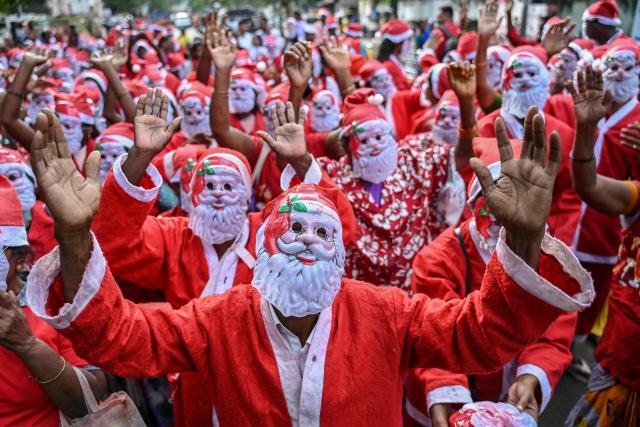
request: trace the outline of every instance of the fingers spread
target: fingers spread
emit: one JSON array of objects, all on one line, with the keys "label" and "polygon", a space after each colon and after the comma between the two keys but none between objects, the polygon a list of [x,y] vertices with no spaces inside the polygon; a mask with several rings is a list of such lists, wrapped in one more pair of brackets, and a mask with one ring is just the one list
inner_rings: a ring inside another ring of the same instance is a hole
[{"label": "fingers spread", "polygon": [[474,157],[470,159],[470,164],[476,175],[482,189],[483,194],[485,197],[493,191],[494,185],[492,176],[489,170],[480,159]]},{"label": "fingers spread", "polygon": [[286,123],[295,123],[296,121],[295,114],[292,103],[291,102],[287,102],[286,107]]},{"label": "fingers spread", "polygon": [[140,116],[144,115],[144,110],[146,102],[146,95],[141,95],[138,99],[136,107],[136,116]]},{"label": "fingers spread", "polygon": [[34,135],[32,142],[31,149],[31,164],[36,176],[39,180],[43,176],[46,171],[47,164],[44,153],[45,152],[44,145],[44,136],[40,130],[37,130]]},{"label": "fingers spread", "polygon": [[308,107],[306,106],[302,106],[299,112],[299,119],[298,124],[304,128],[308,112]]},{"label": "fingers spread", "polygon": [[154,98],[153,93],[153,89],[148,89],[145,100],[144,113],[146,115],[151,115],[153,111],[153,102]]},{"label": "fingers spread", "polygon": [[168,126],[166,131],[168,135],[168,139],[170,140],[173,135],[176,131],[181,123],[182,117],[176,117],[169,126]]},{"label": "fingers spread", "polygon": [[162,89],[158,88],[155,89],[155,94],[153,102],[152,113],[153,116],[158,117],[160,116],[160,112],[162,108],[163,98],[163,93]]},{"label": "fingers spread", "polygon": [[500,156],[501,163],[507,162],[513,158],[512,147],[507,134],[504,122],[501,118],[497,118],[495,124],[495,131],[497,139],[497,143]]}]

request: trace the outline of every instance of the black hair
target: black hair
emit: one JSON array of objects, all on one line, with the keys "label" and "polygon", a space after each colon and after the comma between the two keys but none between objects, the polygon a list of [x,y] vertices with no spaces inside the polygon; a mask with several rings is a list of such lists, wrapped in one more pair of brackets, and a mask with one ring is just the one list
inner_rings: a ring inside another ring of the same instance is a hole
[{"label": "black hair", "polygon": [[450,6],[441,6],[439,10],[444,13],[449,15],[452,19],[454,13],[453,8]]},{"label": "black hair", "polygon": [[384,39],[380,45],[377,57],[378,61],[383,62],[389,59],[393,53],[398,43],[395,43],[388,39]]}]

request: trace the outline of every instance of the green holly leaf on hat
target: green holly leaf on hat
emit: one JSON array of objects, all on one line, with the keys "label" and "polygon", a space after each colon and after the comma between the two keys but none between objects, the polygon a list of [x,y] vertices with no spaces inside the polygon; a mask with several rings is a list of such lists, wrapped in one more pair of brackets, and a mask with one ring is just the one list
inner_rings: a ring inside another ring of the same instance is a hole
[{"label": "green holly leaf on hat", "polygon": [[278,213],[290,213],[292,210],[292,205],[288,204],[282,204],[278,210]]},{"label": "green holly leaf on hat", "polygon": [[479,214],[484,216],[489,215],[489,211],[484,208],[481,208],[478,213],[479,213]]},{"label": "green holly leaf on hat", "polygon": [[307,212],[307,208],[304,204],[300,202],[297,202],[293,204],[293,209],[297,211],[298,212]]},{"label": "green holly leaf on hat", "polygon": [[352,127],[352,129],[350,133],[350,136],[354,136],[358,134],[363,133],[365,130],[363,126],[358,123],[358,121],[353,121],[351,125]]},{"label": "green holly leaf on hat", "polygon": [[187,164],[185,167],[185,171],[190,172],[195,168],[196,164],[195,160],[191,158],[189,160],[188,158]]}]

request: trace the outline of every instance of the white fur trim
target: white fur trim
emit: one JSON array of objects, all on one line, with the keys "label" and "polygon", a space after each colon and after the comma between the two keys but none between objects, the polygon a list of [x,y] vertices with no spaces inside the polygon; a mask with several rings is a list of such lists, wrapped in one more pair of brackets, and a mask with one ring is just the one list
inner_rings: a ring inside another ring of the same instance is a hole
[{"label": "white fur trim", "polygon": [[452,386],[447,386],[439,387],[429,392],[426,397],[428,410],[435,404],[446,403],[469,403],[473,402],[469,390],[463,386],[459,385],[454,385]]},{"label": "white fur trim", "polygon": [[[305,175],[303,182],[305,184],[318,184],[321,180],[322,176],[322,172],[318,164],[312,155],[312,160],[311,164]],[[280,182],[281,187],[283,191],[287,191],[290,187],[291,181],[296,174],[295,171],[291,165],[287,164],[281,175]]]},{"label": "white fur trim", "polygon": [[134,145],[134,141],[129,138],[125,136],[121,135],[111,134],[113,135],[106,135],[99,137],[96,141],[98,145],[110,143],[115,143],[120,144],[128,148],[130,148]]},{"label": "white fur trim", "polygon": [[342,32],[346,35],[353,38],[359,38],[363,37],[363,32],[361,31],[352,31],[347,28]]},{"label": "white fur trim", "polygon": [[431,420],[427,415],[423,413],[411,403],[409,399],[405,397],[405,408],[407,415],[413,419],[417,423],[423,426],[430,427],[432,426]]},{"label": "white fur trim", "polygon": [[413,35],[413,31],[414,30],[410,29],[400,34],[395,35],[389,34],[383,34],[383,37],[388,40],[389,40],[394,43],[400,43],[406,40],[412,36]]},{"label": "white fur trim", "polygon": [[52,316],[48,315],[45,308],[49,295],[49,289],[60,273],[60,261],[59,246],[43,257],[36,263],[29,275],[26,292],[28,305],[37,316],[45,320],[55,329],[66,329],[78,317],[98,291],[103,280],[107,268],[107,264],[96,238],[92,232],[93,250],[84,272],[81,283],[72,303],[65,303],[60,309],[58,313]]},{"label": "white fur trim", "polygon": [[174,169],[174,162],[175,150],[172,150],[172,151],[168,153],[164,156],[163,161],[163,166],[167,179],[171,182],[173,182],[172,179],[176,174],[176,172]]},{"label": "white fur trim", "polygon": [[219,157],[232,162],[241,173],[241,177],[246,188],[249,193],[251,193],[252,185],[252,178],[247,168],[240,158],[234,155],[226,153],[215,153],[208,156],[208,158],[215,157]]},{"label": "white fur trim", "polygon": [[140,202],[147,203],[155,200],[158,195],[162,183],[162,179],[157,169],[151,163],[147,168],[146,172],[152,180],[154,187],[150,189],[146,189],[142,187],[131,184],[122,170],[122,165],[126,159],[127,154],[125,153],[118,158],[114,164],[113,171],[115,179],[119,186],[131,197]]},{"label": "white fur trim", "polygon": [[582,20],[596,21],[603,25],[614,26],[620,26],[622,21],[618,18],[611,18],[599,15],[594,15],[590,14],[587,10],[585,10],[582,17]]},{"label": "white fur trim", "polygon": [[497,256],[505,271],[513,281],[517,283],[520,287],[541,300],[554,307],[568,312],[579,311],[589,307],[595,296],[592,279],[567,246],[563,243],[547,234],[543,238],[541,250],[547,254],[552,256],[561,263],[563,270],[579,283],[581,291],[574,295],[569,295],[542,277],[512,251],[506,243],[505,238],[506,232],[504,228],[500,231],[500,237],[496,248]]},{"label": "white fur trim", "polygon": [[542,413],[546,407],[549,402],[551,395],[552,391],[550,383],[547,375],[543,369],[536,365],[532,364],[526,364],[518,367],[516,373],[516,378],[520,376],[525,374],[529,374],[535,376],[538,380],[541,389],[542,401],[540,405],[540,413]]},{"label": "white fur trim", "polygon": [[21,225],[16,226],[6,225],[2,225],[0,228],[0,245],[4,246],[13,247],[28,245],[29,244],[25,227]]}]

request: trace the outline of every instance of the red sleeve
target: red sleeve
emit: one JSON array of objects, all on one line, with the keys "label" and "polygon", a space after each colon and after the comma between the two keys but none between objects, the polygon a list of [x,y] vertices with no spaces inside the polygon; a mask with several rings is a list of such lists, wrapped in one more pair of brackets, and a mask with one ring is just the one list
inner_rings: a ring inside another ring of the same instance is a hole
[{"label": "red sleeve", "polygon": [[386,60],[383,64],[391,76],[398,91],[410,90],[410,85],[406,77],[394,62],[390,60]]},{"label": "red sleeve", "polygon": [[62,335],[58,334],[57,337],[57,350],[58,354],[64,358],[68,362],[74,366],[79,367],[84,367],[90,364],[81,358],[76,354],[70,341]]},{"label": "red sleeve", "polygon": [[411,116],[425,108],[421,104],[421,91],[417,90],[407,90],[405,91],[398,92],[394,98],[394,103],[397,99],[401,99],[405,106],[407,113],[406,120],[410,120]]},{"label": "red sleeve", "polygon": [[331,132],[322,132],[318,133],[312,132],[308,132],[305,136],[307,143],[307,147],[310,154],[317,158],[319,157],[326,156],[325,143],[327,138]]},{"label": "red sleeve", "polygon": [[510,42],[514,47],[523,46],[534,46],[539,44],[539,42],[535,40],[531,40],[524,37],[519,34],[519,33],[514,26],[508,30],[507,36]]}]

